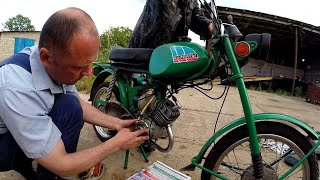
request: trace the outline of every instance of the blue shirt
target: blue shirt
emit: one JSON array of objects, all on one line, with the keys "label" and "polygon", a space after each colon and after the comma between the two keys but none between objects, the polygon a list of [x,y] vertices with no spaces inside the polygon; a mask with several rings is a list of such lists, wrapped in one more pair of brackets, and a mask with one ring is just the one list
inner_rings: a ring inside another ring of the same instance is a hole
[{"label": "blue shirt", "polygon": [[21,53],[30,54],[30,63],[32,74],[18,65],[11,64],[5,65],[0,68],[0,134],[7,132],[9,130],[20,147],[29,158],[40,158],[49,154],[54,148],[61,137],[61,133],[48,115],[52,108],[54,103],[54,95],[61,93],[70,93],[79,97],[76,89],[74,85],[66,85],[54,83],[47,73],[43,65],[40,60],[38,46],[31,47],[28,47],[21,51]]}]

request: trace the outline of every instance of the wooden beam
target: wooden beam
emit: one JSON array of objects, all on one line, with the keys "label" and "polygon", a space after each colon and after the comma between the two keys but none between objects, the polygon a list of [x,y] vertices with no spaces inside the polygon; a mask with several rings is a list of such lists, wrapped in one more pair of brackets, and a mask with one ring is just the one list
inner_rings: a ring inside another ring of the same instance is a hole
[{"label": "wooden beam", "polygon": [[306,31],[314,33],[318,35],[320,35],[320,31],[318,27],[312,25],[297,21],[286,18],[281,17],[273,15],[263,14],[265,13],[252,12],[244,10],[240,11],[240,12],[235,9],[231,8],[226,8],[222,9],[220,7],[218,11],[219,15],[229,15],[236,16],[244,18],[248,18],[253,19],[260,20],[271,23],[275,23],[280,25],[291,26],[301,26],[301,29]]},{"label": "wooden beam", "polygon": [[296,79],[297,67],[298,51],[298,28],[296,25],[295,32],[295,58],[294,69],[294,73],[292,87],[291,93],[292,97],[294,95],[295,83]]}]

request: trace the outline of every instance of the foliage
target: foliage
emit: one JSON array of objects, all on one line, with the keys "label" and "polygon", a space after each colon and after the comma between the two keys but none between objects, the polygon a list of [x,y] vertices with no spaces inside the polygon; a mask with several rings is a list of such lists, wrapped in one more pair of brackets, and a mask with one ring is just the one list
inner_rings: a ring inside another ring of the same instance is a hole
[{"label": "foliage", "polygon": [[[127,27],[112,27],[107,30],[100,36],[101,40],[101,47],[98,60],[96,61],[108,61],[110,50],[113,46],[129,47],[128,46],[129,40],[131,36],[132,32],[132,30]],[[94,76],[89,76],[91,77],[84,77],[76,83],[77,90],[80,92],[85,93],[90,93],[91,89],[93,83],[95,78]]]},{"label": "foliage", "polygon": [[90,93],[92,85],[94,81],[95,76],[94,78],[94,76],[90,76],[88,77],[84,77],[75,84],[76,87],[79,92],[86,93],[84,94]]},{"label": "foliage", "polygon": [[11,18],[3,24],[4,28],[2,29],[5,31],[34,31],[35,29],[36,28],[32,25],[31,24],[31,20],[27,17],[25,17],[20,14],[19,14],[16,16]]},{"label": "foliage", "polygon": [[289,96],[290,94],[290,93],[284,90],[280,89],[276,89],[275,94],[283,96]]},{"label": "foliage", "polygon": [[265,91],[261,88],[263,87],[258,86],[260,87],[254,86],[249,86],[248,90],[249,89],[255,91]]},{"label": "foliage", "polygon": [[299,86],[300,87],[296,87],[294,90],[294,96],[301,97],[303,96],[303,87]]},{"label": "foliage", "polygon": [[128,45],[132,32],[133,31],[129,28],[120,26],[122,27],[112,27],[105,31],[101,36],[101,47],[99,55],[98,61],[108,61],[111,48],[114,46],[118,46],[126,48]]},{"label": "foliage", "polygon": [[255,91],[265,92],[270,93],[274,93],[270,88],[266,89],[260,86],[250,85],[247,89]]},{"label": "foliage", "polygon": [[[272,93],[283,96],[290,96],[292,95],[288,92],[284,90],[279,88],[274,91],[276,92],[265,90],[264,91],[261,87],[253,86],[249,86],[248,89],[250,90],[264,92]],[[303,97],[304,95],[303,87],[299,86],[300,87],[296,87],[294,91],[294,96],[299,97]]]}]

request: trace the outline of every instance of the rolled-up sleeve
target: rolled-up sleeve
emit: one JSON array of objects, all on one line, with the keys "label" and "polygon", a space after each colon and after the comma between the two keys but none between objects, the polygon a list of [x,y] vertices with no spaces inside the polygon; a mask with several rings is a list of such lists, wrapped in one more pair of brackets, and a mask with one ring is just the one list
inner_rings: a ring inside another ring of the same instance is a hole
[{"label": "rolled-up sleeve", "polygon": [[61,132],[52,121],[51,117],[48,116],[48,112],[51,110],[46,101],[54,101],[53,97],[48,99],[49,96],[44,93],[51,93],[47,91],[36,92],[35,90],[25,90],[9,88],[1,88],[0,93],[0,116],[3,121],[6,125],[8,129],[20,147],[29,158],[40,158],[45,156],[49,154],[54,148],[58,142],[61,137]]},{"label": "rolled-up sleeve", "polygon": [[71,94],[76,96],[76,97],[80,98],[79,95],[78,91],[77,90],[75,85],[69,85],[64,87],[66,91],[67,94]]},{"label": "rolled-up sleeve", "polygon": [[197,1],[195,0],[193,0],[192,3],[193,8],[192,13],[192,17],[190,29],[197,34],[206,39],[210,39],[211,37],[208,27],[209,25],[212,21],[206,17],[202,10],[201,10]]}]

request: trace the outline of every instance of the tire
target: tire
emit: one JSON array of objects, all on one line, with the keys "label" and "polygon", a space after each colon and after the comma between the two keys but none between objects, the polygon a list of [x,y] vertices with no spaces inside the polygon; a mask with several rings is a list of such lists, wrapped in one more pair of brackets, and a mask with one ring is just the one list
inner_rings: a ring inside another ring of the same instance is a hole
[{"label": "tire", "polygon": [[[109,86],[109,82],[105,82],[101,84],[95,89],[92,102],[92,105],[101,111],[101,112],[105,112],[105,107],[97,102],[97,99],[105,99],[106,97],[107,91]],[[103,127],[95,125],[93,125],[95,133],[102,142],[106,141],[113,137],[117,133],[116,130],[112,129],[103,128]],[[116,84],[113,88],[113,92],[112,94],[109,102],[119,101],[119,96],[120,98],[118,86],[117,88]]]},{"label": "tire", "polygon": [[[210,170],[212,170],[230,179],[235,179],[250,180],[255,178],[253,177],[248,177],[248,169],[252,170],[251,154],[246,124],[229,132],[218,141],[209,153],[204,163],[204,167]],[[271,162],[275,162],[276,159],[279,159],[280,155],[270,148],[278,148],[278,150],[286,150],[284,144],[280,144],[280,142],[285,143],[293,150],[298,157],[301,157],[309,151],[312,147],[309,141],[302,134],[292,127],[284,124],[268,121],[270,122],[260,122],[256,123],[259,140],[259,144],[261,153],[265,167],[264,169],[272,169],[279,175],[274,179],[277,179],[287,172],[291,167],[285,164],[284,159],[271,165]],[[298,179],[317,180],[319,175],[318,168],[318,163],[313,152],[305,162],[296,169],[293,173],[288,176],[288,179]],[[202,170],[201,177],[202,180],[219,179]],[[232,163],[233,168],[225,166]],[[272,179],[270,176],[269,177],[265,177],[262,179]],[[270,139],[270,142],[266,139]]]}]

